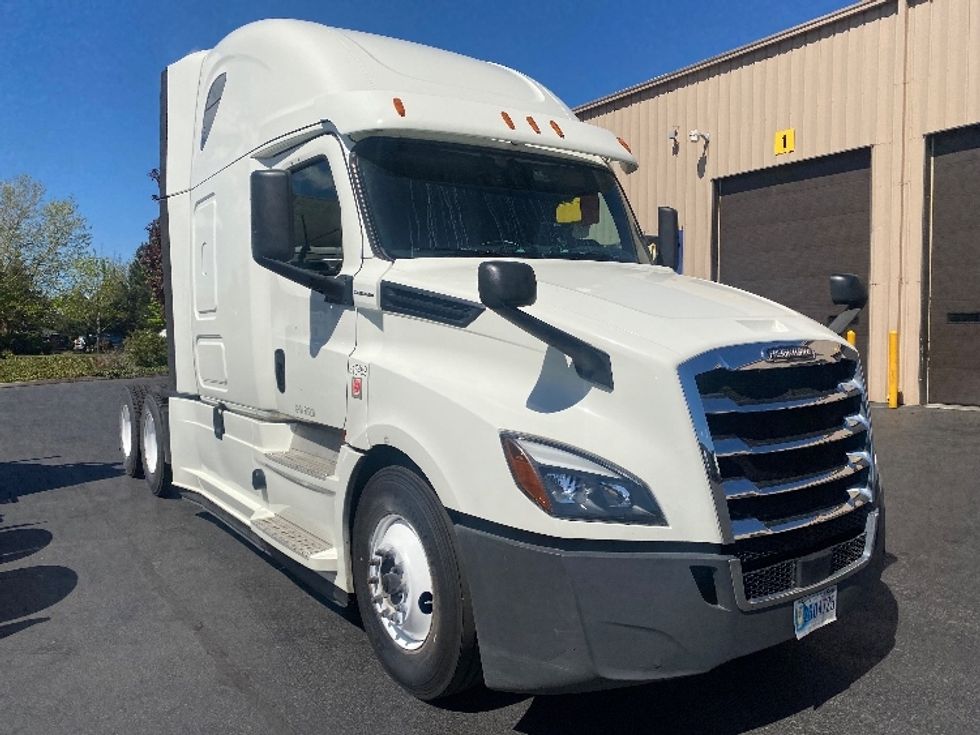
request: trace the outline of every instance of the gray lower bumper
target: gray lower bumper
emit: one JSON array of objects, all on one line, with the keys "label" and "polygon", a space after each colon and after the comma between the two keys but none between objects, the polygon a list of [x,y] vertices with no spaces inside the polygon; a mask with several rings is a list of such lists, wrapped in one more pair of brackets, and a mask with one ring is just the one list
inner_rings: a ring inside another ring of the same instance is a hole
[{"label": "gray lower bumper", "polygon": [[[586,690],[704,672],[730,660],[793,638],[792,601],[751,612],[740,610],[736,600],[729,555],[686,551],[576,550],[558,549],[458,524],[457,530],[476,620],[485,681],[490,688],[512,691],[547,692]],[[838,582],[838,613],[843,618],[860,597],[885,539],[880,527],[874,557],[865,567]]]}]

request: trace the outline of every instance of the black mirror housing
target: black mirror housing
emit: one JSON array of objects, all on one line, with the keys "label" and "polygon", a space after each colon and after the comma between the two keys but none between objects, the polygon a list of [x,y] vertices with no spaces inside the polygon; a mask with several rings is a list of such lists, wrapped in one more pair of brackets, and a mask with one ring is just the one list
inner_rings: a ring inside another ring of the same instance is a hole
[{"label": "black mirror housing", "polygon": [[678,215],[676,209],[669,207],[658,207],[658,234],[656,239],[657,251],[656,264],[670,268],[676,272],[679,266],[680,250],[680,244],[678,222]]},{"label": "black mirror housing", "polygon": [[831,297],[834,304],[845,306],[851,309],[862,309],[867,304],[868,296],[866,287],[859,277],[853,274],[831,274],[830,279],[830,285]]},{"label": "black mirror housing", "polygon": [[480,264],[478,274],[478,285],[481,302],[492,310],[504,307],[520,307],[535,304],[537,292],[536,276],[532,267],[526,263],[511,261],[487,261]]},{"label": "black mirror housing", "polygon": [[254,171],[250,176],[251,210],[251,243],[253,258],[257,261],[269,260],[283,262],[289,261],[293,254],[293,226],[292,193],[289,172],[277,170]]}]

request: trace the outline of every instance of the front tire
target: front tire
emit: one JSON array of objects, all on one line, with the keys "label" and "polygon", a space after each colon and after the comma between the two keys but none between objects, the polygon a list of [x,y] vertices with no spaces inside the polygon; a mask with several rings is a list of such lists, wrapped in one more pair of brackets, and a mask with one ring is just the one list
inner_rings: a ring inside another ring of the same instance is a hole
[{"label": "front tire", "polygon": [[353,574],[358,606],[367,636],[384,669],[397,683],[421,700],[435,700],[469,688],[479,680],[480,669],[475,627],[467,589],[460,566],[453,533],[447,514],[427,482],[407,467],[393,466],[381,470],[369,479],[356,512],[353,533]]},{"label": "front tire", "polygon": [[169,442],[168,419],[168,406],[157,394],[149,394],[144,401],[140,421],[140,450],[143,474],[151,491],[155,496],[164,497],[169,494],[171,481],[170,466],[166,461],[166,449]]}]

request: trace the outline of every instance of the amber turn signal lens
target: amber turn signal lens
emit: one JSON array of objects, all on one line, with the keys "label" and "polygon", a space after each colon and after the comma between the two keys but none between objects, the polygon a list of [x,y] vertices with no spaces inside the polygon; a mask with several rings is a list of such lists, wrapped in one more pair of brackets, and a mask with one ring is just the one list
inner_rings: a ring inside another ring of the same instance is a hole
[{"label": "amber turn signal lens", "polygon": [[551,499],[544,486],[538,473],[531,460],[520,446],[509,437],[502,437],[503,449],[514,479],[519,488],[540,507],[547,512],[551,513]]},{"label": "amber turn signal lens", "polygon": [[617,139],[620,144],[627,152],[632,153],[630,146],[627,143],[622,137],[618,137]]},{"label": "amber turn signal lens", "polygon": [[403,103],[400,98],[395,97],[393,100],[393,105],[397,113],[401,117],[405,117],[406,111]]},{"label": "amber turn signal lens", "polygon": [[550,120],[550,126],[560,138],[564,138],[565,135],[559,125],[553,120]]},{"label": "amber turn signal lens", "polygon": [[517,129],[512,119],[508,113],[502,110],[501,116],[506,125],[512,130]]},{"label": "amber turn signal lens", "polygon": [[529,125],[536,134],[540,134],[540,129],[533,117],[527,115],[526,120]]}]

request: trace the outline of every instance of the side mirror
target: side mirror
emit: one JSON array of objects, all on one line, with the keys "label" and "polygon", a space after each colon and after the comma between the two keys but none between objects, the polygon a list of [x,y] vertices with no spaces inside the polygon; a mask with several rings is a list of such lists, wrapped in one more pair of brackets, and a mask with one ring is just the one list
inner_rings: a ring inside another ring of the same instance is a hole
[{"label": "side mirror", "polygon": [[533,304],[536,300],[537,283],[533,268],[526,263],[510,261],[487,261],[480,264],[478,274],[478,285],[481,302],[492,310],[507,307],[515,308]]},{"label": "side mirror", "polygon": [[868,296],[866,287],[859,277],[853,274],[831,274],[830,279],[830,285],[831,297],[834,304],[845,306],[852,309],[862,309],[867,304]]},{"label": "side mirror", "polygon": [[670,207],[658,207],[658,234],[656,239],[657,251],[656,264],[670,268],[674,271],[678,271],[680,256],[680,246],[677,211]]},{"label": "side mirror", "polygon": [[277,170],[262,170],[253,172],[250,177],[251,199],[251,244],[253,257],[260,263],[266,260],[285,262],[293,257],[293,218],[290,176],[288,172]]},{"label": "side mirror", "polygon": [[843,334],[867,303],[868,298],[867,289],[859,277],[853,274],[831,274],[830,279],[831,298],[834,304],[845,306],[845,310],[839,314],[833,319],[828,328],[838,334]]},{"label": "side mirror", "polygon": [[253,171],[250,178],[251,208],[251,246],[253,258],[260,266],[322,294],[327,302],[348,306],[353,306],[353,281],[350,275],[328,276],[305,269],[290,262],[294,257],[293,217],[291,180],[289,172],[276,170]]}]

